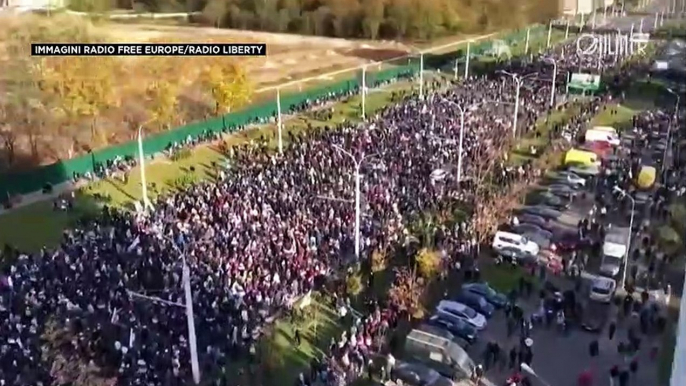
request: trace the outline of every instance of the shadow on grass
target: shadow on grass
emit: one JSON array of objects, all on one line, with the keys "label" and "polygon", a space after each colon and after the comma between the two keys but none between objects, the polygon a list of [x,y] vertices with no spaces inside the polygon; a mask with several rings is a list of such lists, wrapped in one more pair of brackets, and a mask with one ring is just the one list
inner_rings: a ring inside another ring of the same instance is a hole
[{"label": "shadow on grass", "polygon": [[[259,343],[259,361],[252,371],[246,371],[249,367],[248,363],[244,361],[233,362],[226,369],[226,376],[229,381],[238,384],[273,386],[289,385],[295,383],[300,372],[309,373],[309,367],[313,360],[322,358],[328,349],[331,339],[340,335],[344,328],[344,324],[332,308],[327,304],[329,300],[314,294],[312,304],[303,311],[302,315],[294,316],[285,316],[276,321]],[[300,332],[301,342],[297,344],[295,337],[296,331]],[[233,382],[240,379],[243,383]]]}]

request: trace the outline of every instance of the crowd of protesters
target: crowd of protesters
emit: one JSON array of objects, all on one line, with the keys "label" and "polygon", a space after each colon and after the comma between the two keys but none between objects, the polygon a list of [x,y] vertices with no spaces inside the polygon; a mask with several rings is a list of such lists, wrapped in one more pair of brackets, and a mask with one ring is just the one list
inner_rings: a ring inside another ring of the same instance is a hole
[{"label": "crowd of protesters", "polygon": [[[336,127],[310,128],[303,135],[291,138],[282,155],[276,154],[261,140],[232,149],[228,155],[228,166],[220,178],[159,199],[147,214],[127,214],[105,209],[101,218],[79,229],[67,231],[59,248],[32,254],[20,254],[3,277],[0,314],[5,322],[0,327],[0,385],[52,385],[51,365],[42,350],[48,326],[55,330],[67,329],[69,338],[57,347],[63,355],[99,365],[103,376],[115,378],[118,385],[184,385],[191,378],[185,309],[174,304],[184,304],[183,265],[189,265],[198,349],[202,373],[210,375],[234,360],[256,356],[256,343],[267,321],[280,310],[290,307],[295,299],[322,284],[353,256],[354,208],[348,201],[353,197],[354,165],[346,151],[358,159],[368,154],[361,167],[364,203],[361,225],[362,257],[377,248],[395,247],[407,234],[402,221],[406,216],[440,208],[456,201],[470,202],[469,192],[450,176],[435,184],[431,174],[439,168],[453,171],[459,160],[460,114],[455,105],[465,109],[463,176],[470,178],[484,158],[503,156],[490,151],[511,134],[515,85],[511,78],[498,73],[462,80],[443,93],[429,94],[424,98],[414,95],[384,110],[363,126],[343,124]],[[520,93],[519,130],[530,131],[539,116],[550,114],[549,96],[552,65],[535,57],[534,61],[503,63],[503,69],[516,74],[538,73],[538,78],[525,81]],[[364,347],[380,326],[393,322],[373,313],[332,346],[337,363],[364,363]],[[556,59],[560,74],[580,68],[583,62],[558,50],[547,54]],[[461,250],[470,242],[464,229],[446,235],[446,244]],[[497,175],[507,176],[518,171],[502,168]],[[157,298],[164,301],[151,301],[131,293]],[[602,68],[614,65],[609,59]]]}]

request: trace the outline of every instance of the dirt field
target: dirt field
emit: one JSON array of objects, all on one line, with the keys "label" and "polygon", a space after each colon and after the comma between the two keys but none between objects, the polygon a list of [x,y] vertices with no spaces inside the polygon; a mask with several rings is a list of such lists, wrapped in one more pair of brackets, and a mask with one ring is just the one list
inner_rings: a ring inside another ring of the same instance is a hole
[{"label": "dirt field", "polygon": [[219,39],[245,43],[258,42],[267,43],[267,57],[242,58],[257,91],[266,91],[274,86],[298,80],[324,81],[331,80],[319,75],[335,72],[339,72],[377,61],[384,60],[409,54],[410,48],[395,42],[374,42],[274,33],[195,27],[125,24],[112,24],[106,26],[107,32],[114,39],[127,42],[163,41],[167,38],[176,42],[186,38],[193,41]]}]

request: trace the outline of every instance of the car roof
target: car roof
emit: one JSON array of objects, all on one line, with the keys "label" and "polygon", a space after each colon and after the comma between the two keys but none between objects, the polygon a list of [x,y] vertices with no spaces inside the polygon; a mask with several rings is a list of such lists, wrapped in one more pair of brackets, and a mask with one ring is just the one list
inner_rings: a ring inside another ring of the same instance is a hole
[{"label": "car roof", "polygon": [[435,314],[430,317],[430,320],[442,319],[446,320],[446,318],[449,322],[462,325],[467,324],[464,320],[459,317],[448,312],[444,312],[439,309]]},{"label": "car roof", "polygon": [[463,299],[474,300],[478,300],[483,299],[483,297],[477,294],[467,291],[462,291],[455,297],[458,299],[462,298]]},{"label": "car roof", "polygon": [[438,307],[443,308],[450,308],[454,309],[458,311],[462,311],[468,308],[468,306],[462,303],[455,301],[446,300],[442,300],[441,302],[440,300]]},{"label": "car roof", "polygon": [[592,287],[597,288],[603,288],[608,289],[612,287],[614,285],[616,285],[616,282],[612,279],[600,276],[593,279],[592,283]]}]

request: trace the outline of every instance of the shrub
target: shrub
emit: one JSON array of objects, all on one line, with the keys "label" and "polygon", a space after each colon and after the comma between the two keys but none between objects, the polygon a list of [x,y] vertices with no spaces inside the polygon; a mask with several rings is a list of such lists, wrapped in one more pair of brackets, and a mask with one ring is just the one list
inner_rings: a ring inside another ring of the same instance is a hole
[{"label": "shrub", "polygon": [[426,248],[422,248],[417,254],[415,258],[416,260],[418,271],[423,278],[429,279],[433,278],[440,270],[441,257],[439,253],[434,250],[430,250]]},{"label": "shrub", "polygon": [[170,156],[171,160],[175,162],[189,158],[192,154],[192,152],[190,148],[182,148],[177,150]]},{"label": "shrub", "polygon": [[379,250],[375,250],[371,256],[371,271],[374,273],[383,271],[387,268],[388,264],[388,257],[384,251]]},{"label": "shrub", "polygon": [[353,297],[358,295],[362,292],[363,288],[362,283],[362,278],[360,272],[354,272],[349,274],[346,280],[346,286],[348,295],[353,296]]}]

